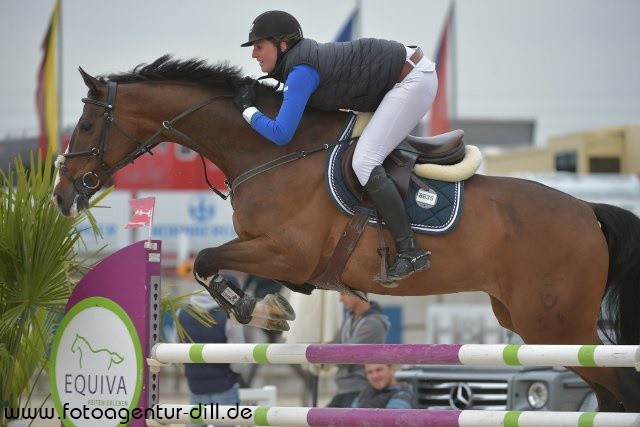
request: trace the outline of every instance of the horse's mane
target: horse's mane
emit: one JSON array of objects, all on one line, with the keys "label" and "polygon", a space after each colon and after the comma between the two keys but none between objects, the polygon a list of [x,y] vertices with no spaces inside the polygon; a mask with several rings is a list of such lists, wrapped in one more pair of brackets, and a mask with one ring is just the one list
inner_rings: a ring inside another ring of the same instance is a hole
[{"label": "horse's mane", "polygon": [[[153,81],[175,81],[179,80],[193,82],[207,86],[224,84],[233,90],[240,85],[247,82],[247,77],[243,76],[240,67],[230,65],[226,62],[222,62],[212,65],[208,64],[206,60],[194,58],[186,60],[173,59],[172,55],[164,55],[149,64],[142,63],[129,72],[111,74],[100,79],[104,81],[113,81],[119,83],[131,83]],[[261,84],[260,86],[276,91],[271,86]]]}]

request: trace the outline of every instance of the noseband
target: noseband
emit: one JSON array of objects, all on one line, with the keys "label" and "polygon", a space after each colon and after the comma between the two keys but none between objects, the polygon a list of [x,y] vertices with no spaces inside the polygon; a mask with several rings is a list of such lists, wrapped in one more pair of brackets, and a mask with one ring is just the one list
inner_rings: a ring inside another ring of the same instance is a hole
[{"label": "noseband", "polygon": [[[118,170],[133,162],[139,157],[146,153],[153,155],[152,149],[162,142],[157,139],[164,131],[173,131],[185,139],[191,141],[190,137],[172,127],[177,121],[210,104],[215,100],[232,97],[234,95],[221,95],[212,97],[201,103],[192,106],[169,121],[163,121],[161,127],[151,136],[142,142],[133,137],[120,126],[113,115],[117,90],[117,83],[110,80],[107,84],[107,101],[104,102],[89,98],[82,98],[82,103],[91,104],[104,108],[103,118],[104,124],[98,144],[89,150],[63,153],[58,159],[57,163],[60,170],[68,179],[72,181],[77,192],[88,198],[94,194],[100,186],[103,178],[110,176]],[[138,146],[118,162],[110,166],[103,160],[108,148],[110,131],[112,123],[116,129],[130,141]],[[67,158],[96,156],[96,164],[93,170],[75,178],[69,171],[64,162]],[[205,170],[205,177],[211,189],[226,200],[226,196],[210,184]]]}]

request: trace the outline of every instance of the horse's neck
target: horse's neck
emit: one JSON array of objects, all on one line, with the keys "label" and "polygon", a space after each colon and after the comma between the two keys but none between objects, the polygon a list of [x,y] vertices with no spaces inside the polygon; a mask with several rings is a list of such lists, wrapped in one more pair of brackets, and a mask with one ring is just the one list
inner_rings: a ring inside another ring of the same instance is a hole
[{"label": "horse's neck", "polygon": [[[229,94],[207,90],[198,85],[176,82],[144,83],[135,89],[140,96],[136,98],[132,117],[143,117],[138,122],[142,128],[140,132],[144,135],[152,135],[165,127],[162,134],[163,138],[201,154],[220,168],[227,174],[227,152],[236,150],[230,140],[237,138],[233,129],[238,127],[233,122],[245,122],[239,114],[231,115],[232,104],[229,98],[224,96]],[[209,100],[213,100],[201,108],[196,108]]]},{"label": "horse's neck", "polygon": [[[342,126],[345,114],[306,111],[291,143],[283,147],[279,147],[269,141],[255,131],[247,124],[229,98],[221,98],[213,101],[209,105],[178,120],[174,125],[176,131],[168,131],[164,134],[172,141],[199,153],[218,166],[227,177],[231,179],[251,169],[294,151],[311,149],[335,141]],[[151,111],[150,122],[152,127],[174,118],[212,97],[226,94],[207,91],[197,86],[178,84],[167,84],[160,90],[156,85],[147,97],[142,97],[140,108],[144,111]],[[268,117],[275,117],[280,107],[281,100],[266,96],[258,106]],[[150,129],[146,132],[156,131]]]}]

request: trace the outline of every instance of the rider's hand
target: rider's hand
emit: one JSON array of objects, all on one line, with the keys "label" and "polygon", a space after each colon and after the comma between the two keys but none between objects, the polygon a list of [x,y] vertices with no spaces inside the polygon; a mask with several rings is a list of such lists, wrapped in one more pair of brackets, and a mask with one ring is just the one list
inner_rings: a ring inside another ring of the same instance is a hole
[{"label": "rider's hand", "polygon": [[253,84],[244,84],[239,87],[234,98],[234,102],[240,111],[240,112],[244,112],[248,108],[253,107],[255,103],[255,92]]}]

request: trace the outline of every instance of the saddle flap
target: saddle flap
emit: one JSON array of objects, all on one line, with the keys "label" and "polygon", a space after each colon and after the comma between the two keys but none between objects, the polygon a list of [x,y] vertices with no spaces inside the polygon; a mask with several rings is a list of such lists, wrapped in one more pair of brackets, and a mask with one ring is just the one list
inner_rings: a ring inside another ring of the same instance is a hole
[{"label": "saddle flap", "polygon": [[[383,166],[389,176],[396,185],[403,199],[407,192],[414,165],[419,155],[413,150],[400,150],[396,149],[383,161]],[[365,202],[366,196],[362,187],[353,170],[352,162],[357,140],[353,140],[350,144],[342,158],[341,165],[345,182],[348,188],[361,202]]]}]

